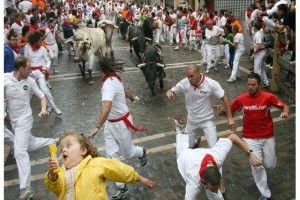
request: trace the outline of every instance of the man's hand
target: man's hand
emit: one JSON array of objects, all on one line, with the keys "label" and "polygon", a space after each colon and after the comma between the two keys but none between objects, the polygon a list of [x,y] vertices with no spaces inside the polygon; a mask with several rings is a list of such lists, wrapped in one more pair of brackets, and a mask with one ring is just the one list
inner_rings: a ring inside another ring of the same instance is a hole
[{"label": "man's hand", "polygon": [[250,58],[252,60],[253,60],[255,55],[253,53]]},{"label": "man's hand", "polygon": [[89,134],[87,137],[88,139],[92,139],[97,133],[99,130],[99,128],[95,127]]},{"label": "man's hand", "polygon": [[42,111],[38,114],[38,117],[42,117],[48,115],[49,114],[48,111],[44,110],[40,110]]},{"label": "man's hand", "polygon": [[143,185],[149,188],[149,189],[153,189],[156,185],[156,183],[146,178],[141,176],[142,175],[139,175],[137,181],[139,182]]},{"label": "man's hand", "polygon": [[237,125],[233,119],[229,119],[228,122],[229,128],[230,126],[231,131],[236,132],[237,130]]},{"label": "man's hand", "polygon": [[262,160],[252,152],[251,152],[249,156],[249,159],[252,165],[257,166],[263,165],[262,164]]},{"label": "man's hand", "polygon": [[167,97],[170,99],[174,99],[175,98],[175,94],[171,89],[167,91]]},{"label": "man's hand", "polygon": [[288,113],[283,111],[280,115],[281,118],[288,118]]}]

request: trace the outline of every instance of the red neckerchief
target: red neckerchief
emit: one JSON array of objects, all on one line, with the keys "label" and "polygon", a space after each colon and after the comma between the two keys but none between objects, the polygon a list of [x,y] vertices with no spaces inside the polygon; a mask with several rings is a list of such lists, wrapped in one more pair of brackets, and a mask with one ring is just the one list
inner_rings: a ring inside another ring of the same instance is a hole
[{"label": "red neckerchief", "polygon": [[21,49],[22,48],[18,45],[14,45],[10,44],[9,45],[13,50],[14,51],[18,54],[20,53]]},{"label": "red neckerchief", "polygon": [[31,47],[33,51],[35,51],[39,50],[41,46],[37,44],[30,44]]},{"label": "red neckerchief", "polygon": [[22,21],[18,19],[17,18],[14,22],[20,26],[23,26],[21,22]]},{"label": "red neckerchief", "polygon": [[101,81],[103,82],[109,77],[116,77],[121,83],[121,78],[114,72],[110,72],[106,74],[102,77]]},{"label": "red neckerchief", "polygon": [[53,34],[54,34],[54,27],[50,25],[48,25],[48,27]]},{"label": "red neckerchief", "polygon": [[194,86],[194,91],[197,89],[199,89],[201,84],[203,83],[205,79],[205,75],[204,74],[200,74],[202,75],[199,83]]},{"label": "red neckerchief", "polygon": [[202,183],[204,184],[202,180],[204,179],[204,173],[205,169],[209,168],[207,167],[212,167],[217,168],[217,164],[212,155],[208,154],[206,154],[203,159],[201,163],[200,169],[199,172],[200,178]]}]

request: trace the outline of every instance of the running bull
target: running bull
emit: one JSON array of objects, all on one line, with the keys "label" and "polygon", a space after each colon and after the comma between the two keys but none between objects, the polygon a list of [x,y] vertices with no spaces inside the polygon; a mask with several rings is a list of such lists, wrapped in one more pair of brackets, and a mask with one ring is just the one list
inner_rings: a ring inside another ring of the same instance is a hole
[{"label": "running bull", "polygon": [[147,45],[145,51],[142,61],[144,61],[142,63],[137,65],[142,71],[149,86],[152,94],[154,96],[156,95],[154,90],[157,77],[159,78],[160,88],[164,87],[163,83],[163,79],[167,76],[166,75],[163,68],[165,67],[163,56],[162,47],[157,44],[153,44],[151,45]]},{"label": "running bull", "polygon": [[88,71],[89,75],[89,84],[91,85],[93,84],[92,77],[92,73],[93,65],[94,67],[96,64],[97,56],[100,61],[101,57],[104,57],[106,53],[106,37],[104,31],[100,28],[82,28],[77,30],[77,35],[72,38],[67,40],[65,43],[71,43],[71,41],[74,45],[75,54],[74,58],[74,62],[78,62],[82,61],[83,65],[82,66],[79,64],[80,69],[83,77],[85,77],[85,64],[88,60],[89,62],[89,67]]}]

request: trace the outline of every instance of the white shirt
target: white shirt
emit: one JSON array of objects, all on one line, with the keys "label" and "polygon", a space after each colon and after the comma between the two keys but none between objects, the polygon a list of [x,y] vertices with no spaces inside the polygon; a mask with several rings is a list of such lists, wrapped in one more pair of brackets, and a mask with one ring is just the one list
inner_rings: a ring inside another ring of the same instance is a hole
[{"label": "white shirt", "polygon": [[23,26],[24,28],[24,23],[25,22],[21,21],[22,26],[20,26],[16,23],[14,22],[11,27],[11,29],[16,30],[14,31],[18,34],[16,35],[21,35],[22,31]]},{"label": "white shirt", "polygon": [[255,51],[259,43],[260,45],[260,42],[263,46],[261,47],[264,47],[263,38],[264,40],[263,35],[261,31],[257,31],[254,36],[253,39],[253,46]]},{"label": "white shirt", "polygon": [[227,18],[224,16],[222,16],[219,22],[220,26],[220,27],[224,27],[225,26],[227,22]]},{"label": "white shirt", "polygon": [[14,72],[9,73],[4,73],[4,93],[7,100],[7,107],[11,122],[13,129],[17,127],[24,126],[31,126],[33,120],[32,115],[32,111],[30,105],[31,94],[35,94],[40,99],[44,97],[44,93],[39,89],[36,83],[33,79],[29,77],[20,81],[17,80],[13,75]]},{"label": "white shirt", "polygon": [[212,94],[218,98],[222,98],[225,93],[224,91],[218,82],[206,76],[200,87],[195,90],[193,85],[192,87],[187,77],[186,78],[177,83],[176,86],[171,89],[175,94],[184,93],[185,97],[186,104],[186,108],[188,112],[188,120],[192,123],[198,123],[207,120],[214,119],[214,111],[211,100]]},{"label": "white shirt", "polygon": [[109,114],[107,119],[117,119],[125,115],[129,110],[128,106],[126,104],[125,93],[123,83],[119,81],[116,77],[108,77],[103,84],[103,86],[101,90],[102,98],[102,102],[107,101],[112,101],[112,106]]},{"label": "white shirt", "polygon": [[272,15],[273,13],[277,12],[278,8],[278,5],[285,4],[287,4],[287,7],[289,3],[285,0],[278,0],[280,1],[276,2],[272,8],[267,10],[268,11],[266,11],[268,15]]},{"label": "white shirt", "polygon": [[236,51],[243,51],[245,50],[244,45],[244,38],[242,33],[237,33],[234,37],[234,43],[237,43],[238,44],[236,48]]},{"label": "white shirt", "polygon": [[54,33],[52,33],[50,29],[47,27],[45,31],[45,35],[46,35],[45,41],[47,45],[51,45],[56,43],[55,34],[55,33],[57,30],[57,24],[54,28]]},{"label": "white shirt", "polygon": [[31,10],[32,6],[32,2],[31,2],[27,0],[20,2],[18,6],[18,9],[25,13],[27,13],[30,8]]},{"label": "white shirt", "polygon": [[206,28],[205,31],[206,40],[207,38],[208,40],[212,37],[217,36],[219,34],[223,34],[224,32],[225,31],[221,28],[217,26],[213,26],[212,30],[208,30],[210,29]]},{"label": "white shirt", "polygon": [[188,148],[182,151],[182,152],[177,159],[177,163],[178,169],[181,175],[186,183],[186,192],[185,199],[188,200],[196,199],[197,194],[201,191],[201,185],[199,172],[201,165],[202,161],[206,154],[210,154],[213,157],[217,164],[218,168],[221,168],[225,160],[227,155],[232,147],[232,141],[227,138],[220,138],[216,144],[211,148],[200,148],[192,149]]}]

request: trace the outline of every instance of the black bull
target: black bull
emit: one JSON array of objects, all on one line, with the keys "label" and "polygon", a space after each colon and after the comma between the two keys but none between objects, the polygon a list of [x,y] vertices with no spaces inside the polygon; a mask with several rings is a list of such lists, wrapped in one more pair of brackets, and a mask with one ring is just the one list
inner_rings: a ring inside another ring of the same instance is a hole
[{"label": "black bull", "polygon": [[145,53],[143,59],[143,63],[137,65],[137,67],[138,67],[142,70],[146,80],[150,88],[151,92],[153,96],[156,95],[154,90],[157,77],[159,78],[160,88],[164,87],[163,83],[163,79],[164,79],[166,75],[163,69],[165,66],[163,59],[162,51],[160,46],[157,44],[153,44],[151,45],[147,45],[145,51]]}]

